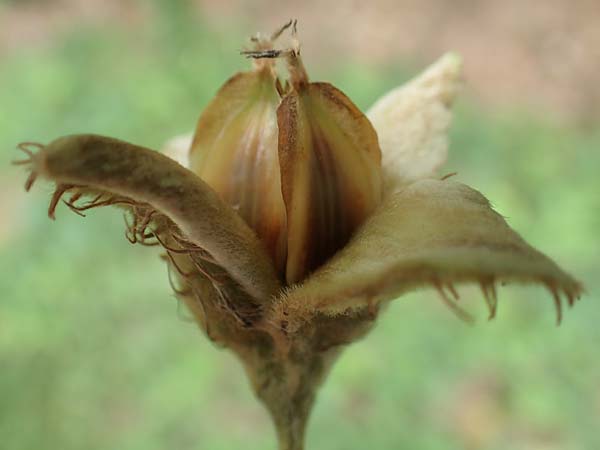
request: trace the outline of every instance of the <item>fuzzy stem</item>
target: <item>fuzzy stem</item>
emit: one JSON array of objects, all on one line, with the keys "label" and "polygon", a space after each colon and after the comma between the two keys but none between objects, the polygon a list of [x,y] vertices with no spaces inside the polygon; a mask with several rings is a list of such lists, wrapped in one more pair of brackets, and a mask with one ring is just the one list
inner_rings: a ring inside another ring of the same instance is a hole
[{"label": "fuzzy stem", "polygon": [[279,450],[303,450],[307,423],[313,406],[317,390],[323,378],[324,368],[321,361],[316,361],[311,364],[299,365],[286,361],[270,368],[263,376],[269,377],[268,382],[262,384],[261,388],[257,393],[269,411],[276,429],[279,443]]},{"label": "fuzzy stem", "polygon": [[247,354],[242,356],[248,374],[256,394],[266,407],[270,414],[277,432],[279,446],[279,450],[303,450],[307,423],[315,401],[316,393],[328,372],[332,362],[339,351],[314,352],[305,347],[292,345],[289,353],[282,355],[274,353],[266,357],[264,353],[251,358]]},{"label": "fuzzy stem", "polygon": [[284,404],[272,405],[270,410],[272,419],[275,426],[278,438],[279,450],[304,450],[304,445],[307,422],[311,412],[315,397],[313,393],[309,398],[295,399],[288,399]]}]

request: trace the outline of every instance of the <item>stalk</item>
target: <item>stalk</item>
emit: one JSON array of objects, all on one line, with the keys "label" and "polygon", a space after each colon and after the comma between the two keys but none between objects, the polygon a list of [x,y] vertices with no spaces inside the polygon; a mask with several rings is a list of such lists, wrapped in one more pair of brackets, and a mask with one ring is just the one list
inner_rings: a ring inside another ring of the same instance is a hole
[{"label": "stalk", "polygon": [[335,358],[339,354],[339,350],[335,349],[323,352],[317,352],[301,343],[296,341],[285,354],[277,353],[275,346],[267,355],[255,353],[253,357],[243,356],[245,367],[255,392],[258,397],[268,410],[276,430],[278,440],[279,450],[304,450],[305,436],[308,421],[314,405],[317,391],[324,380]]}]

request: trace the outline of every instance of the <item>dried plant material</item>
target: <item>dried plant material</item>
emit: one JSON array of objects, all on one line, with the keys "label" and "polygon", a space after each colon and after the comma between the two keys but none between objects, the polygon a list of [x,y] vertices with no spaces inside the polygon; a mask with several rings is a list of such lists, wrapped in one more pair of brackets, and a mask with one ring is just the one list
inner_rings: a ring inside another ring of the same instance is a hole
[{"label": "dried plant material", "polygon": [[[126,210],[126,238],[132,243],[161,248],[169,271],[167,280],[205,334],[214,342],[233,351],[242,362],[256,394],[271,414],[282,450],[303,450],[306,424],[319,387],[342,347],[363,337],[375,324],[383,303],[411,290],[432,286],[442,301],[460,318],[470,323],[472,316],[459,305],[458,283],[479,284],[491,319],[497,314],[496,283],[507,281],[543,284],[551,293],[560,323],[564,296],[571,307],[581,293],[583,287],[548,258],[524,242],[491,207],[481,193],[447,178],[426,181],[445,160],[451,103],[458,85],[460,65],[456,56],[446,56],[406,87],[390,92],[374,105],[367,119],[345,94],[327,83],[311,83],[301,61],[295,22],[290,21],[270,36],[252,38],[253,49],[242,53],[255,60],[252,71],[239,73],[226,82],[200,118],[194,137],[182,136],[166,144],[165,155],[115,139],[93,135],[63,136],[47,145],[26,142],[18,146],[28,157],[15,163],[30,169],[26,190],[41,176],[56,185],[47,212],[52,219],[61,200],[79,216],[96,207],[113,206]],[[273,49],[273,41],[291,26],[293,44],[286,50]],[[282,84],[276,74],[274,58],[285,57],[290,78]]]},{"label": "dried plant material", "polygon": [[276,86],[276,78],[270,65],[262,64],[253,71],[238,73],[225,83],[200,117],[190,152],[190,168],[216,191],[224,201],[233,207],[265,244],[279,272],[285,272],[287,242],[286,237],[286,214],[281,191],[277,141],[278,134],[276,112],[280,99]]},{"label": "dried plant material", "polygon": [[[279,285],[270,260],[262,244],[235,211],[221,201],[211,188],[194,174],[165,156],[150,150],[111,138],[93,135],[75,135],[57,139],[31,156],[31,172],[33,179],[40,176],[60,185],[74,185],[112,195],[120,196],[150,205],[171,219],[190,240],[208,251],[219,265],[226,268],[237,281],[259,302],[265,302],[278,291]],[[28,181],[26,188],[32,186]]]},{"label": "dried plant material", "polygon": [[[441,287],[468,282],[481,284],[492,318],[496,310],[495,282],[506,281],[543,284],[556,295],[558,307],[561,293],[571,301],[581,294],[582,286],[557,266],[554,262],[530,246],[508,226],[503,218],[491,209],[488,201],[478,192],[462,184],[450,181],[423,180],[412,184],[400,192],[390,195],[345,248],[303,284],[290,290],[279,307],[290,315],[310,315],[316,312],[332,315],[340,314],[378,302],[393,299],[410,290],[430,286],[442,292]],[[452,301],[443,294],[447,303]]]},{"label": "dried plant material", "polygon": [[191,133],[186,133],[172,138],[165,143],[161,149],[161,153],[174,160],[184,167],[188,168],[190,167],[189,156],[189,152],[191,147],[193,136]]},{"label": "dried plant material", "polygon": [[446,161],[448,144],[447,132],[451,121],[451,107],[460,85],[461,73],[461,59],[455,54],[446,54],[419,76],[405,85],[395,88],[377,100],[366,114],[377,131],[382,153],[382,168],[386,193],[391,192],[413,181],[433,176]]},{"label": "dried plant material", "polygon": [[279,158],[281,166],[282,189],[287,213],[288,238],[288,254],[285,280],[290,284],[300,281],[310,272],[319,266],[346,244],[354,230],[367,218],[381,201],[381,155],[375,131],[367,119],[346,95],[328,83],[309,83],[296,54],[292,54],[290,67],[294,88],[283,100],[278,110],[279,138]]}]

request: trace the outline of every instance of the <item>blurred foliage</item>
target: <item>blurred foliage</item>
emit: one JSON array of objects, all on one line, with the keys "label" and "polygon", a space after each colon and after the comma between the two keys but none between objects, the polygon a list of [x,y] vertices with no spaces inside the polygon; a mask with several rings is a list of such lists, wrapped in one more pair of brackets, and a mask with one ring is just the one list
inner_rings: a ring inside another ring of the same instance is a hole
[{"label": "blurred foliage", "polygon": [[[55,223],[44,215],[51,188],[39,182],[28,197],[19,191],[24,175],[7,163],[16,156],[15,143],[25,140],[47,141],[59,135],[81,132],[107,134],[157,149],[168,137],[191,130],[201,109],[227,77],[246,64],[237,54],[242,36],[240,32],[217,33],[185,11],[185,3],[156,2],[156,20],[140,30],[74,28],[41,48],[13,52],[4,58],[0,74],[0,185],[2,204],[0,254],[0,437],[6,449],[188,449],[275,448],[274,434],[260,405],[253,399],[241,369],[231,355],[213,349],[171,295],[164,266],[153,249],[131,247],[123,237],[123,222],[118,211],[93,211],[85,220],[61,208]],[[345,352],[322,391],[309,429],[308,448],[347,449],[562,449],[600,448],[597,419],[600,415],[600,364],[598,357],[600,310],[597,306],[600,214],[600,129],[584,132],[546,121],[526,111],[491,112],[467,99],[458,105],[447,172],[458,171],[458,179],[481,190],[522,235],[583,280],[589,292],[557,330],[550,296],[540,288],[502,288],[499,318],[488,324],[479,291],[469,286],[461,290],[465,308],[477,311],[480,321],[472,328],[460,322],[429,292],[411,294],[392,304],[370,337]],[[362,67],[350,59],[324,74],[308,66],[314,78],[328,79],[350,95],[362,108],[416,71],[405,67]]]}]

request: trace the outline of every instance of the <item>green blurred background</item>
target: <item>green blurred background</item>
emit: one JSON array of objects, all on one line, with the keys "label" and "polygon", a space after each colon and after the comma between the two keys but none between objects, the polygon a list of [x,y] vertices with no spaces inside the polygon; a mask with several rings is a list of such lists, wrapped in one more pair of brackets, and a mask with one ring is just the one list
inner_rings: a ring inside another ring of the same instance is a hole
[{"label": "green blurred background", "polygon": [[111,210],[92,211],[84,220],[60,206],[55,223],[45,216],[51,188],[39,182],[28,196],[22,190],[25,174],[8,163],[18,155],[14,145],[23,140],[48,141],[60,135],[81,132],[103,133],[157,149],[168,138],[191,130],[202,108],[228,76],[248,65],[238,54],[245,37],[259,30],[268,31],[292,17],[298,17],[305,61],[312,78],[333,82],[364,108],[388,89],[410,78],[445,50],[457,50],[465,56],[467,85],[457,107],[447,172],[458,171],[458,179],[481,190],[519,233],[585,282],[588,292],[557,329],[551,298],[541,287],[502,287],[498,319],[489,323],[479,290],[468,286],[461,288],[464,306],[480,318],[472,328],[457,320],[431,292],[411,294],[393,303],[372,335],[343,354],[322,391],[309,426],[308,449],[600,449],[600,309],[598,305],[600,246],[600,133],[597,83],[599,38],[592,21],[600,15],[596,2],[537,1],[538,9],[513,1],[338,2],[334,3],[167,1],[0,0],[0,446],[4,449],[275,449],[275,437],[265,412],[255,400],[235,358],[208,343],[170,292],[165,268],[154,249],[131,246],[125,239],[121,213]]}]

